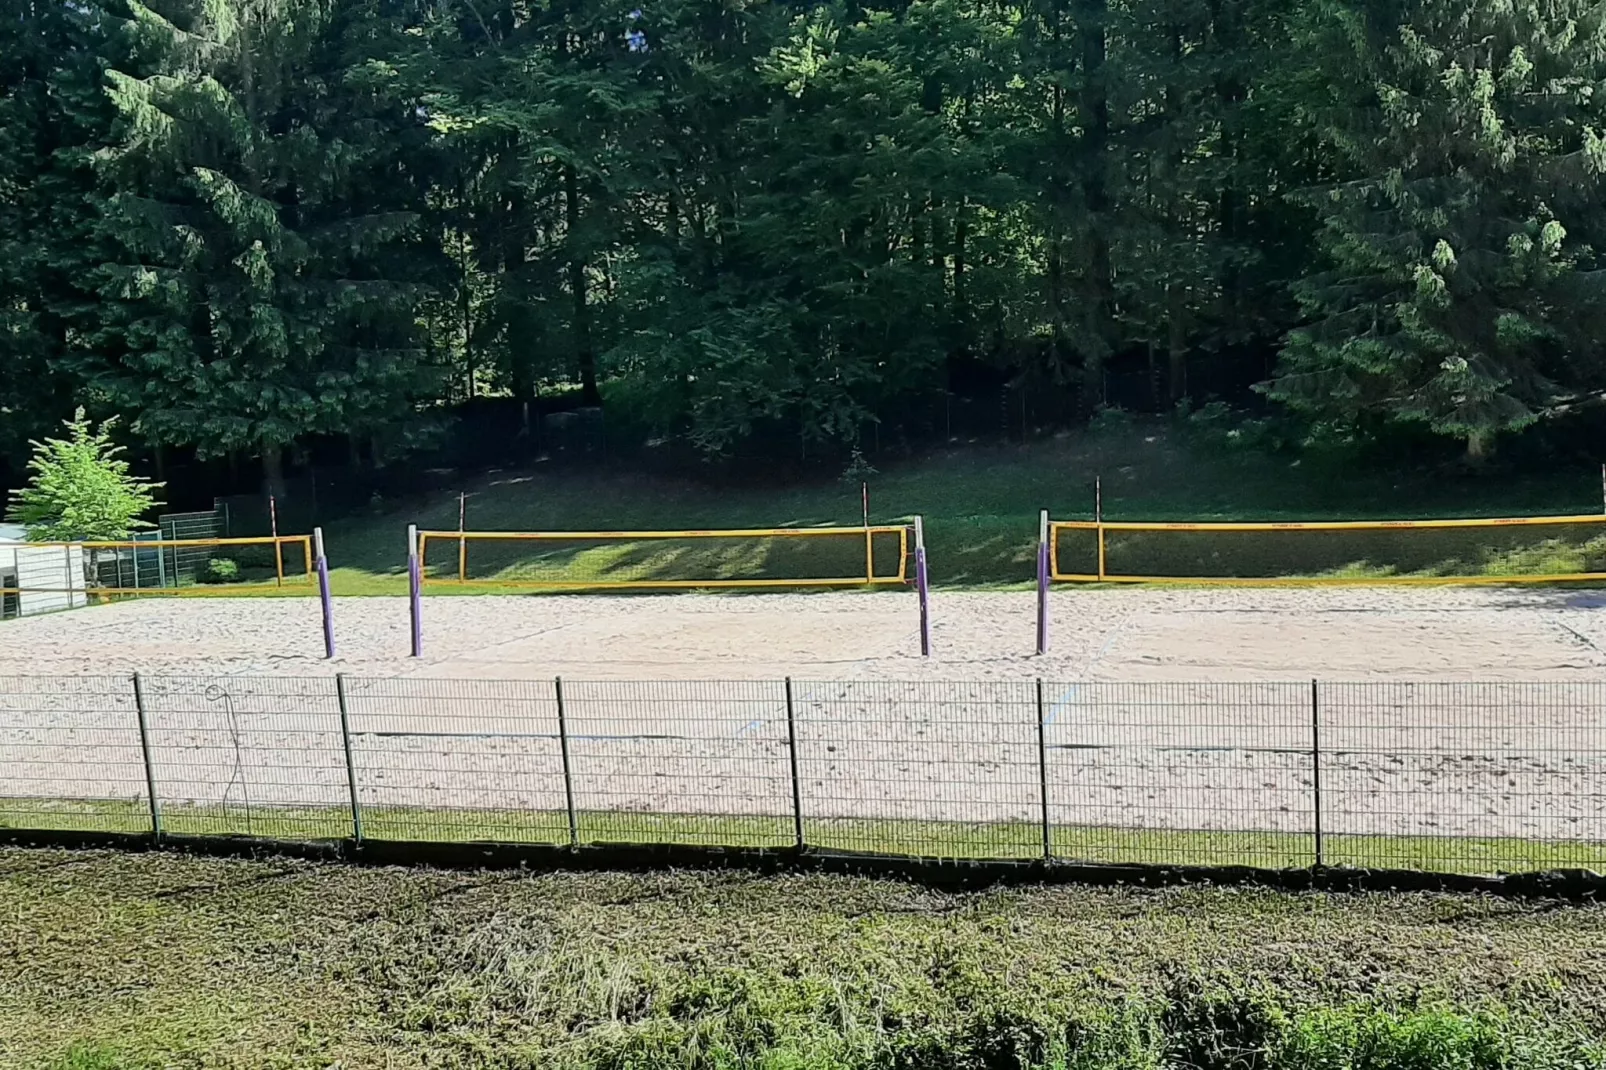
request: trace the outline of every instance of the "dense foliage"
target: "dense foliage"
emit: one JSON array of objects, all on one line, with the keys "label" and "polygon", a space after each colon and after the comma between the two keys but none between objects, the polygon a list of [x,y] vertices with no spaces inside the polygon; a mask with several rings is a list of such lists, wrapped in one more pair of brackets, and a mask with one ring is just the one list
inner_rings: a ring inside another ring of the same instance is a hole
[{"label": "dense foliage", "polygon": [[354,456],[396,456],[429,434],[445,404],[486,393],[528,398],[564,383],[587,405],[619,383],[658,430],[720,453],[765,427],[848,444],[889,405],[976,379],[1064,392],[1085,415],[1106,401],[1107,371],[1118,362],[1149,367],[1157,405],[1198,397],[1222,368],[1320,426],[1361,434],[1412,424],[1485,456],[1502,437],[1595,402],[1604,384],[1599,252],[1606,235],[1606,19],[1597,0],[1000,0],[782,4],[726,0],[83,0],[6,0],[0,50],[0,452],[73,410],[122,411],[145,442],[261,459],[274,480],[285,450],[312,435],[350,435]]}]

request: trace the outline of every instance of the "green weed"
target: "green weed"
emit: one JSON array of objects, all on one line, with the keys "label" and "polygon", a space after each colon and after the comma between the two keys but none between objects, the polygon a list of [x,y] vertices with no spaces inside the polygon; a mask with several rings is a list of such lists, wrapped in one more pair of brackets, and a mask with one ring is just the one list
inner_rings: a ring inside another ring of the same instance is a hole
[{"label": "green weed", "polygon": [[1598,1070],[1606,1024],[1606,908],[1437,895],[1291,895],[1260,890],[1032,888],[946,895],[891,881],[695,873],[525,875],[460,873],[89,852],[0,850],[0,953],[0,1063],[51,1070],[148,1070],[153,1067],[488,1067],[554,1070],[1096,1070],[1482,1070],[1497,1067]]}]

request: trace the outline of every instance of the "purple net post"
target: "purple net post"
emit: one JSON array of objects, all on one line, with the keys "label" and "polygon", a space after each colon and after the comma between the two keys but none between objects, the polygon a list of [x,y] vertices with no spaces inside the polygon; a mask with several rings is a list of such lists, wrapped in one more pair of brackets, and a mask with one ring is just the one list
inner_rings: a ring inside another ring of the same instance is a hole
[{"label": "purple net post", "polygon": [[930,656],[931,649],[929,599],[929,582],[926,553],[923,537],[923,519],[917,515],[914,522],[915,532],[915,557],[916,583],[919,600],[921,656]]},{"label": "purple net post", "polygon": [[1048,595],[1050,579],[1049,526],[1048,513],[1045,509],[1041,514],[1040,523],[1040,535],[1037,560],[1037,611],[1036,653],[1041,655],[1046,653],[1048,646]]},{"label": "purple net post", "polygon": [[411,656],[420,658],[422,649],[421,592],[421,564],[419,556],[419,539],[416,526],[409,526],[409,551],[408,564],[410,589],[409,594],[410,627],[411,641]]},{"label": "purple net post", "polygon": [[333,659],[336,653],[333,625],[329,571],[321,528],[315,528],[313,533],[315,554],[315,565],[319,590],[322,615],[322,621],[326,658]]}]

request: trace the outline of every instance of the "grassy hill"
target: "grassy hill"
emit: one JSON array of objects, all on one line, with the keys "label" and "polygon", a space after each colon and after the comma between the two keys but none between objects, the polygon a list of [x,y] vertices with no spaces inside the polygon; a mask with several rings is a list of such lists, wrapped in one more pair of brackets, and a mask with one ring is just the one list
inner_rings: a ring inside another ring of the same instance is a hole
[{"label": "grassy hill", "polygon": [[[1106,520],[1267,520],[1497,516],[1600,512],[1600,487],[1595,472],[1579,469],[1540,478],[1493,475],[1450,478],[1435,472],[1401,473],[1304,461],[1212,444],[1158,420],[1105,427],[1021,446],[964,445],[884,466],[869,478],[872,523],[888,523],[923,515],[934,583],[951,588],[993,588],[1031,584],[1039,509],[1048,508],[1057,519],[1092,518],[1094,478],[1101,478]],[[770,488],[733,488],[650,476],[547,471],[537,467],[488,475],[465,487],[470,530],[689,529],[859,524],[860,486],[830,479]],[[458,502],[453,494],[419,509],[386,512],[328,525],[336,594],[394,594],[405,590],[405,526],[456,530]],[[1464,543],[1446,544],[1445,555],[1464,555]]]}]

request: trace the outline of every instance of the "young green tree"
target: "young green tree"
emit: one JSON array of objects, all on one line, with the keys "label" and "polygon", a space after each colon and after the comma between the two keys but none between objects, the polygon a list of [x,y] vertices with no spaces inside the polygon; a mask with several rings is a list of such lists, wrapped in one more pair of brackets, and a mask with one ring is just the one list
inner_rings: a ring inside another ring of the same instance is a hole
[{"label": "young green tree", "polygon": [[154,494],[163,486],[132,475],[122,447],[113,442],[111,432],[117,418],[109,418],[96,427],[88,420],[82,407],[66,422],[67,436],[32,442],[34,454],[28,465],[31,475],[29,485],[13,491],[9,519],[26,527],[29,541],[92,541],[125,539],[134,529],[151,527],[140,519],[159,503]]}]

